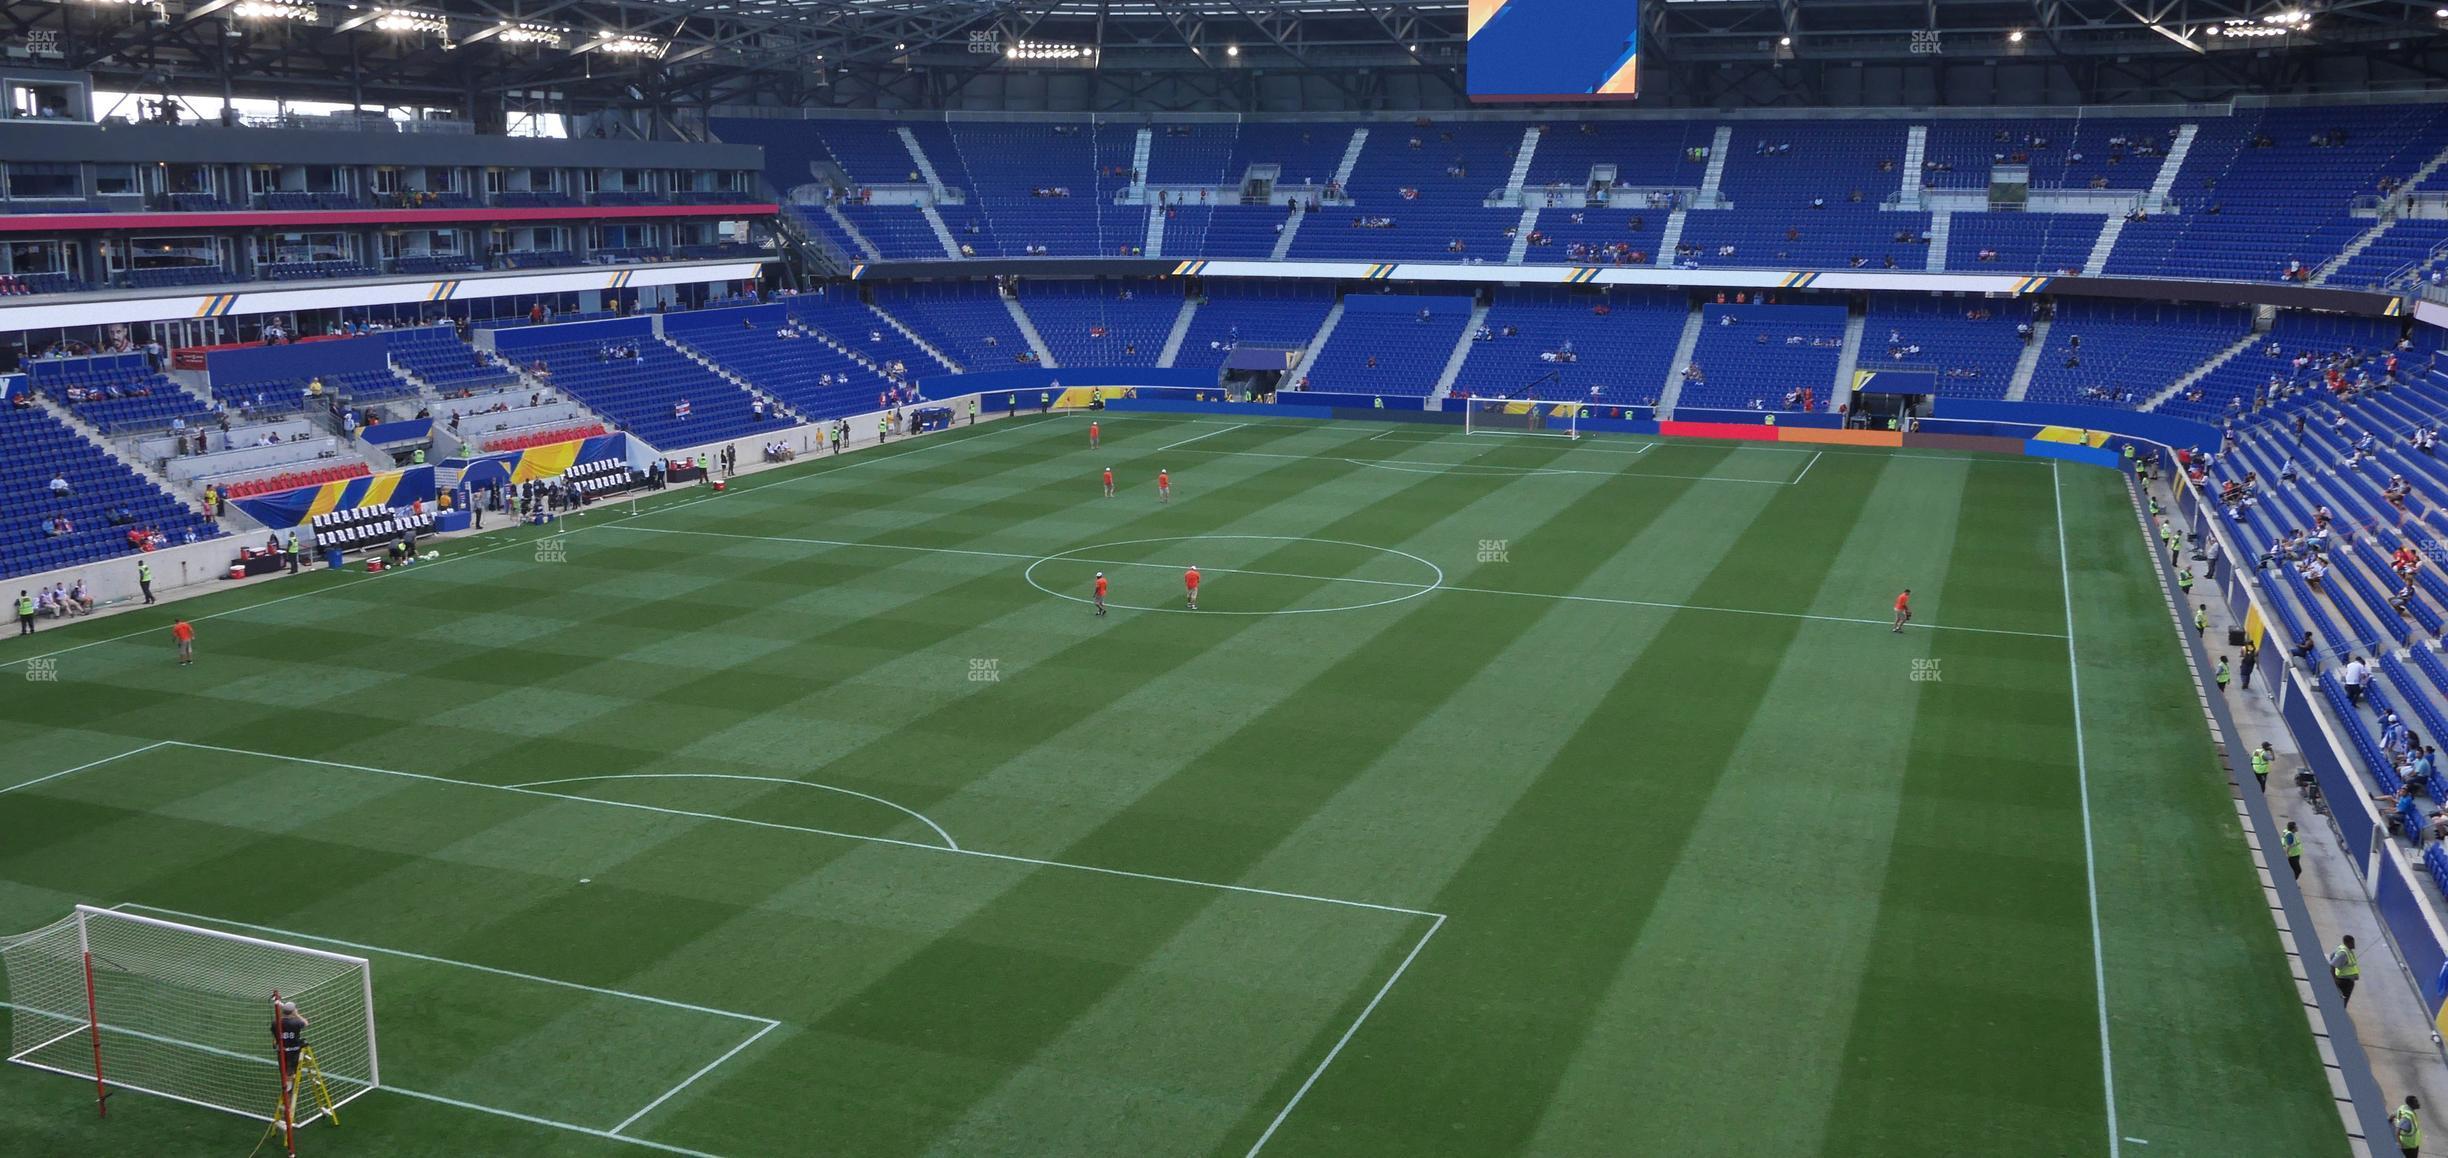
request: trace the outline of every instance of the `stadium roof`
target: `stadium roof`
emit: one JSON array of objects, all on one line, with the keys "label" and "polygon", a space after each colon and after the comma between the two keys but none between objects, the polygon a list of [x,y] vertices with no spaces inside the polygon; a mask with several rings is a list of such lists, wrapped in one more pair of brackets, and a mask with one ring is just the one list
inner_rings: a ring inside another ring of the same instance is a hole
[{"label": "stadium roof", "polygon": [[[89,71],[124,88],[278,96],[479,108],[496,98],[583,108],[619,103],[665,110],[753,103],[799,106],[1162,109],[1407,108],[1461,103],[1466,0],[400,0],[390,7],[360,0],[0,0],[0,13],[22,45],[50,32],[39,60]],[[2448,87],[2440,0],[1643,0],[1643,88],[1658,104],[2015,103],[2018,86],[2043,100],[2216,99],[2247,92]],[[1863,81],[1838,70],[1888,69]],[[1985,71],[1989,79],[1969,92],[1965,77]]]}]

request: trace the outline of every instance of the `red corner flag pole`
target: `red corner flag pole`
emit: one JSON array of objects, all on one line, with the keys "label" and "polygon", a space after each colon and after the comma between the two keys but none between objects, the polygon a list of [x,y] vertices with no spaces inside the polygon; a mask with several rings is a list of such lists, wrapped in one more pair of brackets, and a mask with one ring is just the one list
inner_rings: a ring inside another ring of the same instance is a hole
[{"label": "red corner flag pole", "polygon": [[272,991],[272,1031],[275,1041],[275,1049],[281,1084],[279,1102],[276,1111],[276,1123],[283,1132],[285,1147],[291,1156],[296,1154],[294,1111],[294,1075],[290,1070],[288,1058],[281,1039],[282,1018],[279,991]]},{"label": "red corner flag pole", "polygon": [[[98,1003],[93,972],[92,955],[89,948],[83,948],[82,954],[88,1002],[89,1030],[92,1046],[97,1097],[97,1117],[106,1117],[108,1089],[103,1074],[102,1047],[99,1032]],[[82,920],[80,920],[80,941],[85,937]]]}]

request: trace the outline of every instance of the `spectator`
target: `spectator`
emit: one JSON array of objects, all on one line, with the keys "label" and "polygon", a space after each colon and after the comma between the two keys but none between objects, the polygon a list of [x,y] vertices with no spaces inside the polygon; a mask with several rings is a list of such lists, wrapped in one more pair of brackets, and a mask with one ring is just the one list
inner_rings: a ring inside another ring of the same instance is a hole
[{"label": "spectator", "polygon": [[2350,705],[2357,705],[2361,703],[2365,687],[2370,678],[2370,667],[2358,656],[2350,656],[2348,663],[2340,670],[2339,680],[2347,696]]}]

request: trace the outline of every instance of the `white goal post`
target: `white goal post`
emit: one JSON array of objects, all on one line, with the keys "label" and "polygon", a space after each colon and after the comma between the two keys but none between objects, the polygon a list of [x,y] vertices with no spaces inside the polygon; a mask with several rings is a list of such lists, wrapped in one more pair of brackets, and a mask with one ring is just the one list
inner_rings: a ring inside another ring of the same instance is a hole
[{"label": "white goal post", "polygon": [[329,1099],[310,1088],[295,1097],[294,1125],[305,1125],[379,1085],[370,964],[360,958],[81,904],[60,922],[19,936],[0,938],[0,972],[7,982],[8,1061],[93,1082],[103,1113],[110,1093],[123,1090],[155,1095],[271,1123],[282,1117],[285,1069],[274,1039],[274,994],[295,1004]]},{"label": "white goal post", "polygon": [[1578,420],[1586,408],[1582,403],[1523,400],[1488,397],[1457,399],[1463,408],[1466,434],[1501,434],[1578,439]]}]

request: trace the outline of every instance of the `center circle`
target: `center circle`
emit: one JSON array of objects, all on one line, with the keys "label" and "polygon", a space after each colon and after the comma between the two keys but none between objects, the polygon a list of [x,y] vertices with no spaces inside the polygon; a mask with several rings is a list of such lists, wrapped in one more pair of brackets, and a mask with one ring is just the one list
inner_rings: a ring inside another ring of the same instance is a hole
[{"label": "center circle", "polygon": [[[1041,569],[1070,565],[1083,573],[1078,585],[1085,588],[1088,573],[1096,569],[1173,572],[1163,591],[1178,591],[1179,574],[1198,560],[1185,556],[1177,561],[1095,558],[1102,553],[1169,543],[1305,543],[1388,556],[1414,564],[1422,578],[1406,580],[1327,575],[1311,571],[1289,571],[1270,568],[1202,567],[1202,575],[1210,578],[1201,591],[1210,595],[1209,606],[1193,613],[1185,606],[1160,606],[1107,599],[1106,606],[1112,609],[1206,615],[1278,615],[1357,611],[1404,602],[1438,589],[1446,578],[1443,570],[1431,561],[1405,551],[1365,543],[1301,536],[1238,534],[1207,534],[1136,539],[1083,546],[1037,558],[1024,569],[1024,580],[1043,593],[1077,603],[1094,605],[1091,596],[1057,589],[1039,578]],[[1214,606],[1212,591],[1220,579],[1230,588],[1244,585],[1234,581],[1245,578],[1276,582],[1322,581],[1332,587],[1354,588],[1381,596],[1363,601],[1323,606],[1240,609]]]}]

